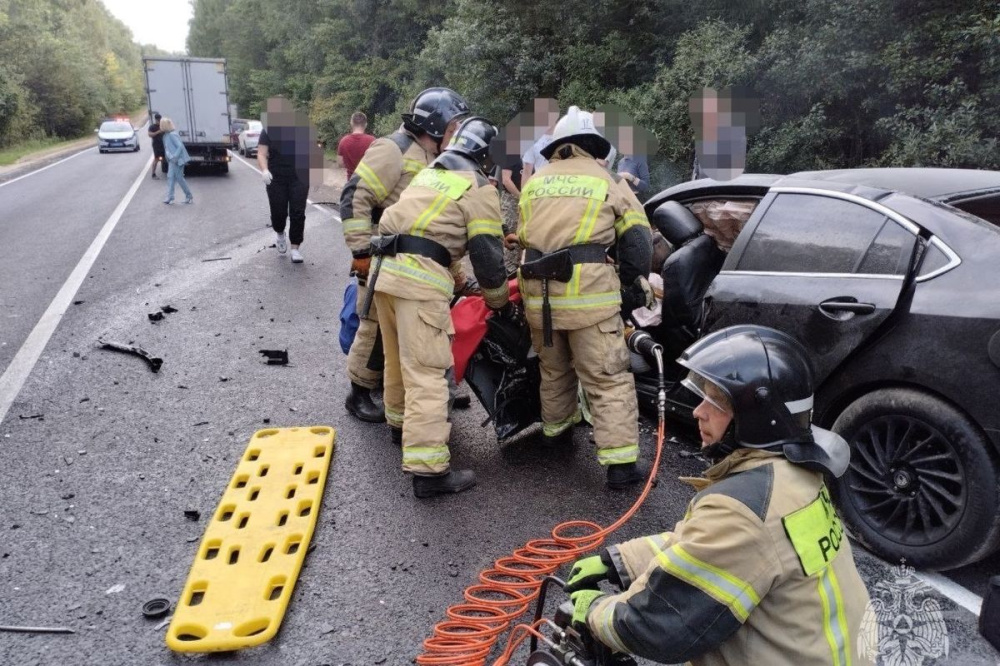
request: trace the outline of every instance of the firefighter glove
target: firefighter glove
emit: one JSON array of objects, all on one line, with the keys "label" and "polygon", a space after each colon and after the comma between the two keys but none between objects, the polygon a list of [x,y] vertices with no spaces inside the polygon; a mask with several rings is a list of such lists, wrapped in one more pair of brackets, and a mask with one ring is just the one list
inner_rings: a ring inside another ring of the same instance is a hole
[{"label": "firefighter glove", "polygon": [[587,615],[591,606],[596,600],[605,595],[600,590],[584,589],[571,593],[571,599],[574,605],[574,612],[572,618],[574,624],[586,625]]},{"label": "firefighter glove", "polygon": [[371,261],[371,256],[355,256],[352,261],[351,268],[352,273],[362,278],[367,278],[369,272]]},{"label": "firefighter glove", "polygon": [[572,593],[585,589],[598,589],[598,583],[603,580],[607,580],[609,576],[609,566],[605,564],[600,556],[595,555],[578,560],[573,564],[569,578],[564,588],[565,592]]},{"label": "firefighter glove", "polygon": [[273,180],[273,176],[269,170],[266,169],[260,173],[265,186],[269,186]]}]

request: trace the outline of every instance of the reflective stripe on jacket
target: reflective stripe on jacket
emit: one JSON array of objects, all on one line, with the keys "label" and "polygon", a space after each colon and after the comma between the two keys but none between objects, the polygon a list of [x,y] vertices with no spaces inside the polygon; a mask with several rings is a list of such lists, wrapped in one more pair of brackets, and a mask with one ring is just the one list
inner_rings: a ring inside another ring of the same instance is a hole
[{"label": "reflective stripe on jacket", "polygon": [[[518,236],[523,247],[547,253],[578,244],[599,244],[610,248],[635,226],[643,228],[648,243],[649,224],[641,205],[624,180],[602,167],[587,153],[571,144],[572,153],[564,159],[558,150],[550,162],[529,179],[522,190],[519,206],[522,221]],[[595,324],[619,312],[621,301],[621,284],[613,264],[580,264],[575,266],[572,279],[569,283],[548,282],[554,329],[574,330]],[[542,328],[542,281],[520,279],[529,325]]]},{"label": "reflective stripe on jacket", "polygon": [[503,235],[498,191],[484,177],[472,171],[455,171],[438,168],[430,168],[422,171],[402,194],[397,202],[385,211],[378,228],[381,235],[405,234],[427,238],[445,247],[450,253],[453,269],[449,271],[432,259],[414,253],[383,257],[376,291],[414,300],[450,300],[455,290],[455,277],[460,271],[459,262],[469,251],[473,267],[488,305],[497,309],[508,301],[509,293],[503,261]]},{"label": "reflective stripe on jacket", "polygon": [[[375,140],[368,149],[342,191],[340,207],[344,237],[347,245],[353,254],[366,254],[370,252],[370,240],[377,230],[378,216],[382,210],[395,203],[414,177],[433,160],[433,156],[421,147],[414,137],[401,129],[392,135]],[[405,152],[400,146],[406,146]]]},{"label": "reflective stripe on jacket", "polygon": [[695,480],[706,487],[692,499],[685,517],[672,532],[640,538],[607,549],[626,590],[620,594],[599,598],[591,607],[587,622],[596,637],[610,647],[664,663],[691,661],[693,665],[724,666],[749,664],[863,666],[873,662],[859,647],[859,635],[869,596],[856,568],[850,546],[820,474],[792,464],[776,454],[741,448],[705,473],[708,480]]}]

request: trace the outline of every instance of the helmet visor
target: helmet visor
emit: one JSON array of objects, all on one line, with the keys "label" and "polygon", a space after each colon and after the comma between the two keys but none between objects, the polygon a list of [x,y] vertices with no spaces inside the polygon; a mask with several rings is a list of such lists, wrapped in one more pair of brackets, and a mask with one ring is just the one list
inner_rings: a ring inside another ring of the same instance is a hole
[{"label": "helmet visor", "polygon": [[733,411],[730,398],[722,388],[700,375],[693,371],[690,371],[687,377],[682,380],[682,385],[691,391],[696,395],[716,408],[726,414],[733,415]]}]

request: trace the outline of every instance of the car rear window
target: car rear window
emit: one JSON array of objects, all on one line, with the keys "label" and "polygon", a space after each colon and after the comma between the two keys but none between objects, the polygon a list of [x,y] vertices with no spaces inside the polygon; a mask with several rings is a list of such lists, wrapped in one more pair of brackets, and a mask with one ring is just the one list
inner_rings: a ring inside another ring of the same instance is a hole
[{"label": "car rear window", "polygon": [[797,194],[780,194],[769,207],[742,255],[737,270],[748,271],[851,274],[856,273],[879,274],[896,274],[904,272],[916,238],[880,213],[849,201],[819,195]]}]

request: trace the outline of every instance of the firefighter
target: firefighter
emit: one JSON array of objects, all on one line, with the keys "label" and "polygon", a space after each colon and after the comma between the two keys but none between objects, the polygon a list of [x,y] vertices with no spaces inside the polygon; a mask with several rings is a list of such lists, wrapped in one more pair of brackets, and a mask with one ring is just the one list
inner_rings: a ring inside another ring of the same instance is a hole
[{"label": "firefighter", "polygon": [[[341,196],[340,209],[345,240],[353,256],[351,270],[359,279],[358,308],[359,316],[367,298],[367,281],[371,258],[371,238],[376,230],[382,211],[397,201],[414,176],[440,153],[442,145],[446,145],[461,119],[469,114],[469,107],[461,96],[448,88],[430,88],[420,93],[412,102],[408,113],[402,114],[403,124],[397,131],[372,143],[344,188]],[[361,420],[374,423],[386,422],[385,411],[372,400],[371,391],[376,388],[382,376],[383,356],[376,309],[372,303],[367,318],[362,317],[359,328],[348,355],[348,375],[351,382],[351,390],[345,404],[347,411]]]},{"label": "firefighter", "polygon": [[[719,330],[688,348],[678,362],[690,371],[683,383],[703,400],[695,411],[704,454],[716,463],[700,479],[686,479],[699,490],[673,531],[625,542],[574,564],[567,586],[575,605],[574,621],[586,624],[594,638],[615,652],[629,653],[663,663],[724,664],[869,664],[872,658],[859,649],[859,631],[870,598],[856,568],[851,547],[824,482],[824,474],[839,478],[847,468],[850,454],[847,443],[834,433],[811,426],[814,384],[806,349],[789,336],[765,327],[745,325]],[[620,586],[623,592],[607,596],[596,588],[604,578]]]},{"label": "firefighter", "polygon": [[[652,293],[644,278],[650,271],[652,247],[650,227],[641,205],[624,180],[602,167],[597,160],[608,155],[612,146],[595,128],[593,115],[574,106],[556,123],[552,141],[541,152],[549,162],[524,184],[519,204],[522,222],[518,237],[525,251],[519,278],[534,347],[540,358],[543,443],[556,449],[570,444],[574,427],[582,419],[578,404],[578,384],[582,385],[595,416],[594,431],[599,463],[607,468],[607,486],[617,489],[645,481],[645,472],[638,464],[637,399],[623,332],[623,320],[635,308],[651,303]],[[608,253],[609,248],[616,248],[618,271]]]},{"label": "firefighter", "polygon": [[413,474],[413,493],[420,498],[466,490],[476,483],[472,470],[451,470],[448,442],[451,428],[448,418],[449,384],[453,362],[450,339],[454,332],[449,307],[455,280],[452,268],[468,253],[486,303],[492,310],[509,310],[509,291],[503,259],[503,235],[498,191],[486,178],[492,165],[487,151],[498,130],[485,119],[474,117],[464,121],[442,154],[415,178],[393,206],[387,208],[379,224],[380,237],[373,239],[374,262],[370,284],[375,293],[385,353],[384,393],[386,413],[394,442],[402,444],[402,470]]}]

